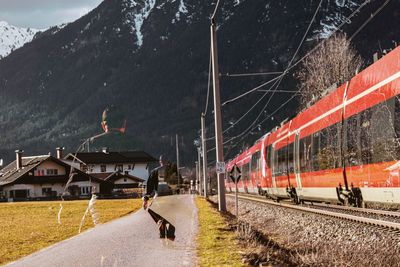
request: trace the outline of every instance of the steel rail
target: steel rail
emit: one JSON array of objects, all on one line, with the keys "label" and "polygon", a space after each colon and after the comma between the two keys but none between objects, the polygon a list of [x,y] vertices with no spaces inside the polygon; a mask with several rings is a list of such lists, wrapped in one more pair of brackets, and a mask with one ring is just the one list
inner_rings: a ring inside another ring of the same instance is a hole
[{"label": "steel rail", "polygon": [[[293,209],[301,211],[308,212],[316,214],[323,215],[340,219],[344,219],[350,221],[361,223],[374,226],[378,226],[384,228],[389,228],[400,232],[400,223],[397,223],[379,220],[368,218],[351,215],[329,211],[314,209],[316,208],[309,208],[301,206],[287,204],[279,203],[255,197],[251,197],[247,196],[239,195],[238,198],[263,203],[278,206],[280,207]],[[233,197],[231,194],[227,194],[228,196]]]},{"label": "steel rail", "polygon": [[318,207],[322,207],[336,209],[347,210],[352,211],[361,212],[379,215],[382,215],[390,217],[400,217],[400,212],[395,212],[383,210],[370,209],[366,208],[360,208],[345,206],[334,205],[323,203],[313,203],[311,204],[306,204],[310,207],[314,206]]}]

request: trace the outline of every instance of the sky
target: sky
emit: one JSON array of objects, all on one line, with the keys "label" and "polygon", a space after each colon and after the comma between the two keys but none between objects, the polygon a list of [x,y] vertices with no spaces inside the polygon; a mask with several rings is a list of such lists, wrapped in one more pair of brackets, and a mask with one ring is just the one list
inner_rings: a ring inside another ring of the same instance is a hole
[{"label": "sky", "polygon": [[61,24],[67,22],[71,22],[86,14],[100,4],[103,0],[0,0],[0,21],[5,21],[12,25],[20,27],[42,29]]}]

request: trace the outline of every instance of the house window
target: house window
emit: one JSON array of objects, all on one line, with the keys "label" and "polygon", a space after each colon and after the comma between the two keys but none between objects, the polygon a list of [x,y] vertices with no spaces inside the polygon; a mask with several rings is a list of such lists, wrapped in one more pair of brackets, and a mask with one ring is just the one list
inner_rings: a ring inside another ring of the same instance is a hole
[{"label": "house window", "polygon": [[46,175],[58,175],[58,170],[56,169],[47,169],[46,171]]},{"label": "house window", "polygon": [[124,178],[124,182],[127,182],[127,180],[128,179]]},{"label": "house window", "polygon": [[47,188],[42,188],[42,195],[45,196],[51,196],[51,188],[45,187]]},{"label": "house window", "polygon": [[86,172],[87,170],[87,165],[81,163],[80,166],[81,171]]},{"label": "house window", "polygon": [[125,175],[129,175],[129,171],[125,171],[125,173],[124,171]]},{"label": "house window", "polygon": [[102,164],[104,165],[100,165],[101,172],[106,172],[106,165]]},{"label": "house window", "polygon": [[128,167],[129,170],[133,170],[135,166],[135,164],[129,164]]},{"label": "house window", "polygon": [[123,164],[116,164],[115,169],[117,171],[122,172],[123,170]]},{"label": "house window", "polygon": [[91,192],[91,187],[89,186],[83,186],[85,187],[80,187],[81,193],[81,195],[89,195]]}]

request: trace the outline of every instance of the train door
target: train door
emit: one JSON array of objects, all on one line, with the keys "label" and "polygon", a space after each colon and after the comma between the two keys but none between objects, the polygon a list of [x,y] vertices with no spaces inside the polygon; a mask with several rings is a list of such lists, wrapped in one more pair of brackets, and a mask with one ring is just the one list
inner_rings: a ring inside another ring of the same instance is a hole
[{"label": "train door", "polygon": [[301,177],[300,172],[300,164],[299,153],[300,149],[299,142],[299,132],[297,132],[295,133],[294,152],[294,168],[295,176],[297,184],[297,189],[302,189]]},{"label": "train door", "polygon": [[276,180],[277,161],[278,159],[277,154],[276,156],[275,144],[272,144],[271,155],[271,163],[272,184],[272,188],[276,188],[277,187]]}]

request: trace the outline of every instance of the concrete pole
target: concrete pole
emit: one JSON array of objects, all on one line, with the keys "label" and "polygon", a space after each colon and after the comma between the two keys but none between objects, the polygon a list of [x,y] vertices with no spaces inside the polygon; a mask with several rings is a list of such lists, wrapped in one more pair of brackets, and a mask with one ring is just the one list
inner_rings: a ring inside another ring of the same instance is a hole
[{"label": "concrete pole", "polygon": [[200,185],[200,190],[199,195],[202,195],[202,191],[204,190],[204,185],[202,179],[202,172],[201,155],[201,149],[202,148],[198,147],[198,174]]},{"label": "concrete pole", "polygon": [[176,134],[176,156],[177,164],[176,162],[177,166],[177,184],[178,184],[177,186],[179,192],[180,189],[180,185],[179,164],[179,141],[178,134]]},{"label": "concrete pole", "polygon": [[195,186],[195,190],[198,192],[200,192],[199,186],[198,173],[198,163],[196,160],[195,165],[196,170],[195,168],[196,173]]},{"label": "concrete pole", "polygon": [[[221,114],[220,93],[219,76],[218,61],[217,42],[217,38],[215,21],[212,17],[211,22],[211,48],[212,60],[213,82],[214,104],[215,133],[216,147],[216,158],[217,162],[224,162],[223,148],[222,129]],[[218,196],[219,212],[226,212],[226,203],[224,181],[224,173],[217,173],[218,191]]]},{"label": "concrete pole", "polygon": [[203,112],[201,115],[201,122],[202,148],[203,154],[202,152],[203,158],[203,181],[204,193],[204,197],[207,198],[208,192],[207,173],[208,175],[207,166],[207,153],[206,142],[205,123],[205,116]]}]

